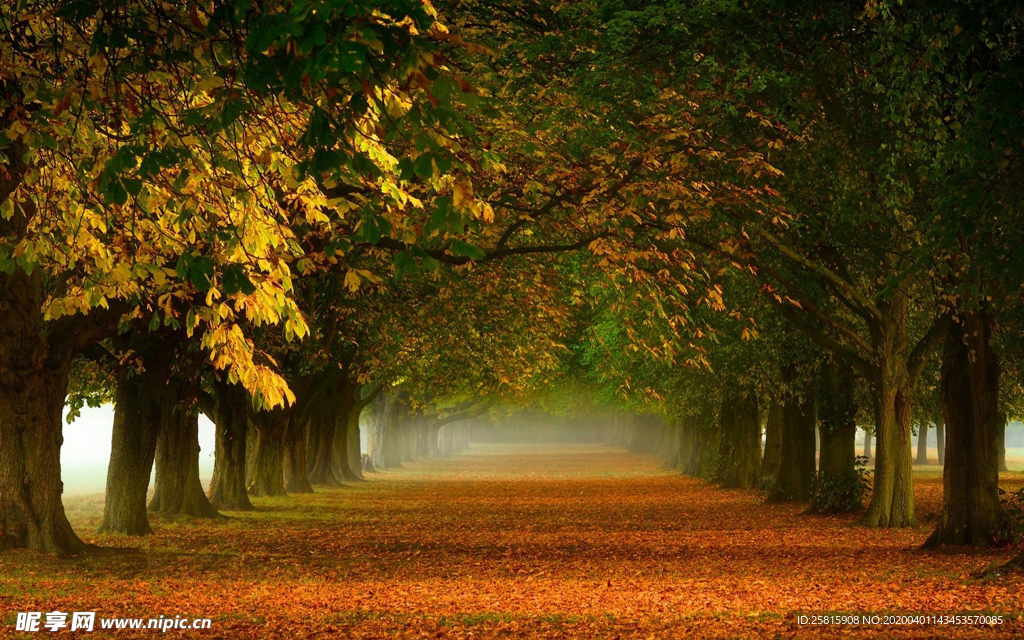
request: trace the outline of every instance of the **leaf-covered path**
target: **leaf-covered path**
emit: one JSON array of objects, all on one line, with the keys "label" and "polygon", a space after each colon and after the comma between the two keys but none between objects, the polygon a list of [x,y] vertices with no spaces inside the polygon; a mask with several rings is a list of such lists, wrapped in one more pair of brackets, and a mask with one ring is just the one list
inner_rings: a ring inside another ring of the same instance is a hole
[{"label": "leaf-covered path", "polygon": [[[181,637],[619,637],[835,637],[841,629],[799,626],[800,613],[1004,614],[1001,627],[856,625],[842,628],[845,635],[1007,637],[1024,633],[1024,624],[1015,617],[1024,600],[1021,578],[973,579],[970,573],[1006,559],[1009,552],[959,554],[918,552],[928,528],[892,531],[851,527],[852,517],[802,517],[797,506],[763,506],[754,494],[716,488],[661,470],[652,459],[597,445],[474,445],[474,450],[451,461],[420,462],[378,475],[355,488],[320,490],[317,494],[256,501],[261,511],[215,522],[156,520],[156,535],[143,540],[92,536],[103,505],[99,498],[67,499],[74,526],[91,542],[128,548],[65,560],[20,551],[0,556],[0,635],[12,632],[14,611],[95,610],[101,616],[184,616],[213,618],[213,631],[178,632]],[[933,474],[917,481],[918,515],[925,522],[939,510],[940,478]],[[1009,486],[1020,485],[1021,475],[1009,475]]]}]

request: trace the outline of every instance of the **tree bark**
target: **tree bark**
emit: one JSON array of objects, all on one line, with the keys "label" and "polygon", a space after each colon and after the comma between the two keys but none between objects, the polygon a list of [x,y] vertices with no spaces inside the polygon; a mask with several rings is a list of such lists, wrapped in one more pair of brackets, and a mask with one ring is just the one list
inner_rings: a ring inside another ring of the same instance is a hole
[{"label": "tree bark", "polygon": [[284,457],[284,442],[291,411],[287,409],[275,409],[271,411],[250,412],[250,444],[247,448],[247,486],[252,496],[286,496],[283,467]]},{"label": "tree bark", "polygon": [[108,466],[103,518],[97,532],[140,536],[152,533],[147,514],[147,495],[153,468],[162,412],[166,409],[158,400],[167,383],[165,372],[150,366],[141,374],[122,368],[117,374],[110,460]]},{"label": "tree bark", "polygon": [[310,482],[306,457],[307,446],[306,441],[311,418],[299,415],[297,411],[292,411],[286,426],[283,455],[283,474],[286,493],[313,493],[313,488]]},{"label": "tree bark", "polygon": [[316,441],[311,449],[314,454],[310,462],[309,481],[315,485],[339,485],[341,480],[347,479],[342,468],[341,460],[347,465],[347,450],[348,446],[347,429],[348,419],[355,402],[355,394],[358,390],[358,386],[346,385],[333,393],[330,411],[318,413],[312,425],[314,429],[309,438]]},{"label": "tree bark", "polygon": [[406,407],[397,394],[391,398],[384,425],[384,437],[383,441],[384,455],[384,467],[389,468],[401,468],[403,455],[401,441],[401,429]]},{"label": "tree bark", "polygon": [[707,480],[725,484],[730,475],[733,459],[735,446],[736,416],[736,408],[738,396],[735,392],[727,391],[722,394],[718,416],[718,430],[713,442],[717,444],[713,458],[715,462],[715,467],[713,471],[709,469],[706,475]]},{"label": "tree bark", "polygon": [[340,417],[337,424],[338,432],[336,443],[344,439],[346,445],[343,455],[339,453],[336,457],[340,478],[351,481],[359,481],[364,479],[362,473],[362,459],[360,425],[360,416],[365,406],[364,402],[358,402],[352,408],[347,416]]},{"label": "tree bark", "polygon": [[730,459],[727,463],[724,486],[745,489],[756,486],[761,462],[761,435],[759,409],[755,392],[752,388],[734,396],[735,406],[732,427],[732,434],[730,448]]},{"label": "tree bark", "polygon": [[215,464],[209,491],[210,502],[217,509],[233,511],[245,511],[254,509],[247,492],[246,475],[247,443],[249,423],[248,417],[250,404],[249,395],[241,385],[218,380],[213,383],[214,406],[212,418],[216,428],[215,453]]},{"label": "tree bark", "polygon": [[856,450],[855,445],[857,408],[854,397],[854,378],[852,369],[840,363],[829,362],[823,365],[821,389],[818,396],[818,422],[820,438],[819,470],[815,480],[811,509],[815,513],[827,513],[857,511],[861,508],[862,493],[856,471]]},{"label": "tree bark", "polygon": [[395,394],[380,392],[371,404],[367,422],[368,434],[368,453],[375,470],[383,470],[395,464],[394,437],[392,425],[392,415],[396,408],[397,402]]},{"label": "tree bark", "polygon": [[182,381],[173,376],[165,390],[162,415],[155,457],[156,467],[154,495],[149,504],[149,511],[197,517],[212,518],[220,516],[203,491],[199,475],[199,458],[200,450],[198,438],[197,386],[194,380]]},{"label": "tree bark", "polygon": [[895,361],[882,368],[874,392],[877,445],[871,501],[861,523],[866,526],[885,527],[908,527],[916,524],[914,505],[911,445],[911,413],[914,388],[906,374],[905,361]]},{"label": "tree bark", "polygon": [[689,470],[690,461],[694,444],[694,432],[693,421],[690,416],[685,416],[680,419],[680,432],[677,470],[681,473],[688,474]]},{"label": "tree bark", "polygon": [[870,431],[866,428],[863,430],[865,431],[863,447],[863,456],[870,460],[872,457],[872,448],[871,444],[872,440],[872,435]]},{"label": "tree bark", "polygon": [[810,498],[815,472],[815,422],[813,393],[809,392],[803,400],[792,397],[786,400],[783,407],[782,442],[780,454],[779,472],[768,496],[769,502],[806,501]]},{"label": "tree bark", "polygon": [[917,448],[917,454],[914,463],[917,464],[927,464],[928,460],[927,446],[928,422],[923,420],[919,425]]},{"label": "tree bark", "polygon": [[709,447],[709,433],[711,429],[714,413],[713,406],[707,401],[701,408],[700,413],[696,416],[693,426],[693,435],[691,455],[688,465],[688,475],[695,477],[703,477],[704,463]]},{"label": "tree bark", "polygon": [[[71,355],[55,349],[44,339],[41,276],[38,272],[30,276],[17,269],[12,275],[0,273],[0,423],[0,548],[27,548],[46,552],[73,553],[88,548],[73,531],[66,517],[61,500],[60,448],[62,443],[62,414],[67,392]],[[0,218],[0,235],[6,233],[9,222]]]},{"label": "tree bark", "polygon": [[998,411],[999,367],[996,355],[991,346],[991,320],[986,314],[978,312],[963,315],[960,323],[955,323],[946,338],[943,353],[940,388],[945,423],[948,427],[947,458],[943,473],[944,498],[943,511],[935,531],[925,544],[926,548],[948,545],[988,546],[995,543],[1006,518],[999,499],[998,488],[998,451],[997,440],[1001,418]]}]

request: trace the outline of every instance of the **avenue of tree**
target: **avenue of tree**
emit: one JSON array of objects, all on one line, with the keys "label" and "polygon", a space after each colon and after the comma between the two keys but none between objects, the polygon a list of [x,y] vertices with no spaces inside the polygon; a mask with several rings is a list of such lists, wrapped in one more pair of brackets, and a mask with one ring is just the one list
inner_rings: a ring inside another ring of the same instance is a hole
[{"label": "avenue of tree", "polygon": [[[471,421],[527,408],[602,424],[614,442],[664,457],[670,467],[724,486],[761,491],[768,501],[806,501],[811,512],[860,512],[863,527],[914,526],[914,439],[936,428],[944,477],[944,510],[926,546],[1006,545],[1012,532],[997,491],[1006,422],[1024,416],[1024,256],[1024,8],[1013,2],[863,0],[812,5],[781,0],[515,2],[384,0],[262,2],[23,0],[0,7],[0,546],[69,554],[87,549],[64,515],[59,459],[64,418],[88,404],[114,403],[113,439],[101,533],[146,535],[151,511],[206,519],[254,508],[249,496],[279,496],[362,479],[364,471],[465,450]],[[199,481],[198,415],[216,424],[215,468],[208,486]],[[873,472],[866,474],[854,445],[858,426],[873,438]]]}]

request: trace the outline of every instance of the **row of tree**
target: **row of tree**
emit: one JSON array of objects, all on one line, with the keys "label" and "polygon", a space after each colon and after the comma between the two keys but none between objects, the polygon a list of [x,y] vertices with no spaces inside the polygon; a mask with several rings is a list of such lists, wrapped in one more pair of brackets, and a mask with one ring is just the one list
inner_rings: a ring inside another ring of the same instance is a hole
[{"label": "row of tree", "polygon": [[[157,467],[152,510],[202,516],[249,506],[249,495],[274,495],[359,476],[353,426],[367,403],[374,464],[388,466],[439,445],[438,424],[487,406],[529,404],[580,415],[595,404],[661,415],[676,428],[679,459],[701,460],[701,474],[740,487],[768,481],[777,497],[812,498],[817,486],[856,474],[852,424],[870,424],[877,442],[871,498],[862,524],[895,528],[913,524],[912,428],[943,415],[946,501],[935,544],[992,544],[1000,525],[997,439],[1003,416],[1019,416],[1021,345],[1021,183],[1024,95],[1020,8],[1007,3],[873,1],[810,6],[775,0],[755,2],[475,2],[230,3],[68,0],[30,0],[0,7],[2,171],[0,188],[0,546],[60,551],[82,549],[61,505],[59,455],[64,406],[113,401],[117,410],[104,530],[145,533],[148,470]],[[196,417],[201,410],[217,424],[216,476],[208,492],[198,483]],[[756,460],[762,413],[770,436],[767,474]],[[822,441],[820,470],[813,463],[816,425]]]}]

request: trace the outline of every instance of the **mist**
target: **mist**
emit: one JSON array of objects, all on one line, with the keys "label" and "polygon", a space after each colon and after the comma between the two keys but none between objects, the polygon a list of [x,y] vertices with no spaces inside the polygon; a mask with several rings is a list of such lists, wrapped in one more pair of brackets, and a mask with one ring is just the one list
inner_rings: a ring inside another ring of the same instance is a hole
[{"label": "mist", "polygon": [[[65,495],[101,493],[105,491],[106,475],[111,451],[114,405],[104,405],[96,408],[84,407],[79,418],[68,424],[66,410],[63,432],[64,442],[61,448],[61,473]],[[214,463],[214,426],[204,415],[199,414],[200,476],[205,486],[211,476]]]}]

